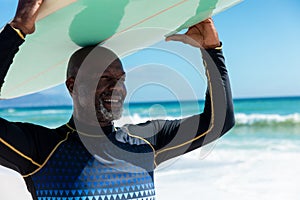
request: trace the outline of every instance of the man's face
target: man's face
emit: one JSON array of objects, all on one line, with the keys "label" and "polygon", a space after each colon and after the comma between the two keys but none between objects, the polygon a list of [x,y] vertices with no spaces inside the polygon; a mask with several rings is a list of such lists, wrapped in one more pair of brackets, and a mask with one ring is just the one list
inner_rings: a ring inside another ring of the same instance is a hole
[{"label": "man's face", "polygon": [[85,116],[96,116],[99,122],[110,122],[119,119],[122,115],[124,99],[125,99],[127,93],[125,85],[125,73],[123,69],[121,61],[118,59],[111,63],[104,69],[100,68],[103,71],[97,72],[97,68],[102,67],[100,66],[92,68],[91,67],[92,71],[81,72],[76,91],[77,95],[73,96],[74,104],[75,102],[80,115]]},{"label": "man's face", "polygon": [[125,85],[125,73],[122,66],[121,62],[118,60],[116,60],[110,64],[100,76],[97,87],[95,97],[95,108],[97,117],[99,121],[110,121],[118,119],[121,117],[123,109],[123,104],[127,93]]}]

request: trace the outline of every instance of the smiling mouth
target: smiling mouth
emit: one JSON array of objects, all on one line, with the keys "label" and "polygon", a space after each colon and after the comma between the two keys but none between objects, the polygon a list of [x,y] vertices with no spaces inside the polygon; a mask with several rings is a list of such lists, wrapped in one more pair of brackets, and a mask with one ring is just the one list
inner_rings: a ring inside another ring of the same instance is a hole
[{"label": "smiling mouth", "polygon": [[102,101],[105,107],[110,110],[115,109],[120,109],[123,105],[123,101],[122,97],[104,97],[106,98],[102,98]]},{"label": "smiling mouth", "polygon": [[99,118],[97,119],[113,121],[114,120],[120,119],[121,115],[122,117],[123,107],[123,99],[120,97],[115,97],[111,98],[111,97],[106,96],[102,98],[100,98],[98,99],[99,103],[97,107],[98,111],[97,113]]}]

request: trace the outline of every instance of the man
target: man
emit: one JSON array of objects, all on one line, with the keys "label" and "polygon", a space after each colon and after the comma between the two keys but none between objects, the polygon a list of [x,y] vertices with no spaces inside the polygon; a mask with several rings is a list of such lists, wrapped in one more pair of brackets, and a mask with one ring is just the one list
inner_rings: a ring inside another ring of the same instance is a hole
[{"label": "man", "polygon": [[[123,102],[126,95],[126,89],[124,84],[125,74],[121,62],[113,52],[101,47],[87,47],[79,50],[73,54],[69,62],[66,85],[73,100],[74,108],[73,115],[68,123],[55,129],[50,129],[29,123],[9,122],[4,119],[0,119],[0,164],[18,171],[24,178],[33,199],[155,199],[155,193],[153,179],[153,172],[156,166],[166,160],[191,151],[204,145],[218,138],[227,132],[234,124],[233,109],[229,81],[222,54],[220,42],[211,18],[190,28],[186,34],[169,36],[167,40],[181,41],[196,47],[201,48],[208,78],[208,90],[206,96],[204,112],[200,114],[180,120],[169,121],[157,120],[135,125],[128,125],[118,128],[113,126],[113,121],[121,116]],[[19,0],[16,16],[11,23],[6,26],[0,35],[0,83],[3,84],[5,76],[19,47],[24,41],[26,35],[34,32],[34,26],[37,14],[43,0]]]}]

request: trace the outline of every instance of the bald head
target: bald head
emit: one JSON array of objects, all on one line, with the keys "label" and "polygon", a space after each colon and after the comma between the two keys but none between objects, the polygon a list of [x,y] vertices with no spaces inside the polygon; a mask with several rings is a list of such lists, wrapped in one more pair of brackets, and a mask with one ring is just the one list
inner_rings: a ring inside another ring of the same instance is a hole
[{"label": "bald head", "polygon": [[113,62],[119,62],[121,65],[121,61],[115,53],[108,49],[100,46],[87,46],[89,47],[84,47],[80,49],[73,53],[69,60],[67,72],[67,79],[71,77],[76,77],[79,69],[82,65],[88,65],[91,67],[102,68],[100,69],[104,70]]}]

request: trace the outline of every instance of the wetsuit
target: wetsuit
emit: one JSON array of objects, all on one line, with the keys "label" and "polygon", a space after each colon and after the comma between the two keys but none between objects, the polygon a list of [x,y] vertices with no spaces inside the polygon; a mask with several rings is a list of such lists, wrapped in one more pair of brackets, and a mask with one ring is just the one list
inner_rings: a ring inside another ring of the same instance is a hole
[{"label": "wetsuit", "polygon": [[[202,52],[208,79],[208,90],[206,94],[204,113],[179,120],[157,120],[135,125],[126,125],[120,128],[111,126],[99,128],[80,123],[72,118],[68,123],[57,128],[51,129],[30,123],[10,122],[4,119],[0,119],[0,164],[17,171],[24,177],[28,189],[34,199],[49,199],[53,200],[64,199],[72,200],[91,199],[155,199],[153,176],[153,171],[157,165],[166,160],[191,151],[218,138],[228,131],[234,124],[234,116],[229,81],[224,62],[224,58],[220,49],[211,49]],[[23,41],[8,24],[0,34],[0,82],[2,87],[5,76],[14,57]],[[223,109],[224,113],[217,111]]]}]

